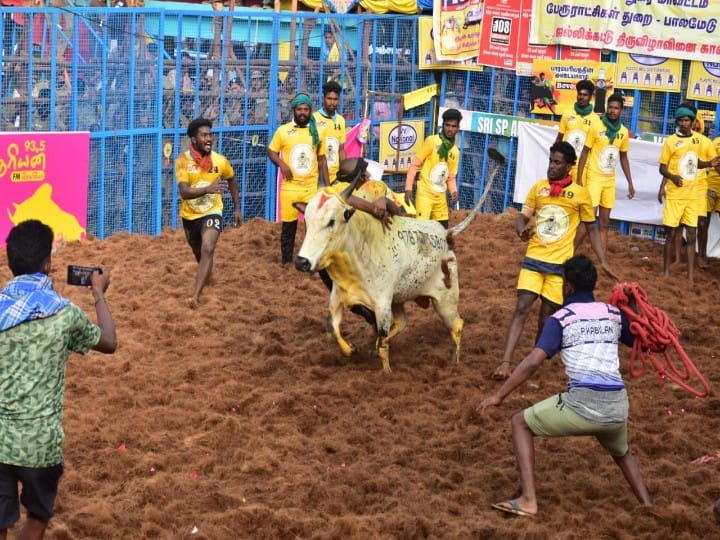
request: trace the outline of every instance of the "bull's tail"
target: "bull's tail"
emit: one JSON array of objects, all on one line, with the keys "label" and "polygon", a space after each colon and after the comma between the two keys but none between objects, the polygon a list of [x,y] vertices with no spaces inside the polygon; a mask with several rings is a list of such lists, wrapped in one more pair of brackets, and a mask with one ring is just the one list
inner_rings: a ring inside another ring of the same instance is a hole
[{"label": "bull's tail", "polygon": [[488,154],[496,163],[492,172],[488,180],[483,193],[475,206],[468,215],[460,223],[448,230],[448,237],[449,239],[465,230],[474,219],[479,212],[486,199],[493,184],[496,174],[500,170],[501,165],[505,163],[506,159],[502,154],[493,148],[489,148]]}]

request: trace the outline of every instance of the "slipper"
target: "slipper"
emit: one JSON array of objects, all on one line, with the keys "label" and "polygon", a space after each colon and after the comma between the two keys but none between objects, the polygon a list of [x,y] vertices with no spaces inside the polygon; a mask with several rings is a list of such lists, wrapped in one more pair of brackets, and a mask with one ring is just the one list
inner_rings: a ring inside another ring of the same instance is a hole
[{"label": "slipper", "polygon": [[506,501],[498,503],[492,504],[491,507],[499,511],[519,516],[535,518],[536,514],[524,511],[519,506],[516,500],[512,499]]}]

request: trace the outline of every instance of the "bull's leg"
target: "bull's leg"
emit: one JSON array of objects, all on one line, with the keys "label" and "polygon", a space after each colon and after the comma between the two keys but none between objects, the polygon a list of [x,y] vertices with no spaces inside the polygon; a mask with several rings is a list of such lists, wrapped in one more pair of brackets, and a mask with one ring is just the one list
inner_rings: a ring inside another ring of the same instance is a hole
[{"label": "bull's leg", "polygon": [[339,346],[344,356],[351,356],[357,352],[355,345],[347,341],[342,337],[340,329],[344,307],[339,292],[334,284],[330,295],[329,312],[327,323],[327,330]]},{"label": "bull's leg", "polygon": [[461,346],[462,334],[464,323],[457,310],[458,297],[449,290],[448,294],[442,295],[439,299],[433,298],[433,306],[445,325],[450,331],[452,339],[455,345],[454,355],[455,363],[459,362]]},{"label": "bull's leg", "polygon": [[386,374],[391,372],[389,356],[389,349],[390,331],[393,324],[393,312],[389,304],[387,308],[383,308],[380,312],[376,312],[378,335],[376,342],[377,353],[381,360],[383,369]]},{"label": "bull's leg", "polygon": [[404,330],[407,325],[408,321],[407,316],[404,310],[404,305],[401,303],[394,303],[392,306],[392,313],[393,315],[392,324],[389,332],[388,339],[390,339],[397,334],[403,330]]}]

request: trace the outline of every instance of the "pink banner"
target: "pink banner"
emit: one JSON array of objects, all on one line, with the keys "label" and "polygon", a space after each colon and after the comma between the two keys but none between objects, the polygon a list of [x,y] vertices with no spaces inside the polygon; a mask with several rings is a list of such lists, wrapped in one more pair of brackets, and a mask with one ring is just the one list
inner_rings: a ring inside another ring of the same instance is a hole
[{"label": "pink banner", "polygon": [[55,133],[32,133],[0,133],[0,244],[4,246],[9,230],[19,222],[36,218],[53,228],[56,244],[84,239],[86,235],[89,161],[89,132]]}]

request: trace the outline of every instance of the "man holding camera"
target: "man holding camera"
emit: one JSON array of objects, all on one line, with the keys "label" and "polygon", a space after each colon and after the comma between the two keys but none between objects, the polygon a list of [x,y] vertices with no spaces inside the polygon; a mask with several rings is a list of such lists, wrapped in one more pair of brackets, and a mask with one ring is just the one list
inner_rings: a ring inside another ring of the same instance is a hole
[{"label": "man holding camera", "polygon": [[221,193],[229,187],[234,207],[234,226],[242,225],[242,217],[239,207],[238,187],[233,168],[226,157],[213,151],[212,121],[204,118],[197,118],[190,122],[186,131],[190,141],[189,149],[178,156],[175,163],[175,175],[182,201],[180,211],[186,238],[199,265],[193,296],[188,299],[188,305],[192,308],[198,307],[200,294],[211,277],[215,247],[223,227],[222,211],[223,207]]},{"label": "man holding camera", "polygon": [[[62,428],[65,368],[70,352],[84,354],[92,349],[105,353],[114,353],[117,343],[115,326],[104,294],[110,282],[109,272],[104,268],[92,273],[90,287],[94,300],[98,324],[93,324],[79,307],[59,295],[54,289],[50,277],[53,234],[51,228],[37,220],[29,220],[16,225],[7,236],[7,260],[14,277],[0,293],[0,434],[0,539],[6,538],[7,531],[20,517],[20,502],[26,508],[27,519],[19,537],[25,539],[41,539],[52,515],[60,477],[63,472],[62,448],[64,433]],[[18,493],[18,482],[22,487],[22,497]]]}]

